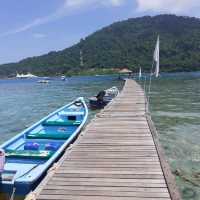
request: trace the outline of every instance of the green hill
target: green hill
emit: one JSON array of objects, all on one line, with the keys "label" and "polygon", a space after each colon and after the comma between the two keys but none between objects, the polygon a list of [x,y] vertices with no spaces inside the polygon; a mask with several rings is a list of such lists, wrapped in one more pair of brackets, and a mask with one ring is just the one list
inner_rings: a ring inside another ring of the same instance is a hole
[{"label": "green hill", "polygon": [[[153,17],[147,16],[138,18],[134,18],[115,23],[96,32],[83,39],[77,44],[61,51],[53,52],[49,52],[48,54],[36,57],[27,58],[17,63],[12,63],[0,65],[0,76],[8,76],[13,75],[17,72],[29,72],[40,75],[53,75],[67,73],[76,73],[89,70],[118,68],[124,66],[126,66],[134,70],[140,65],[147,70],[150,68],[157,35],[160,35],[161,46],[160,55],[161,71],[194,71],[200,69],[200,20],[197,18],[185,17],[181,17],[173,15],[161,15]],[[83,52],[84,67],[80,67],[80,48]]]}]

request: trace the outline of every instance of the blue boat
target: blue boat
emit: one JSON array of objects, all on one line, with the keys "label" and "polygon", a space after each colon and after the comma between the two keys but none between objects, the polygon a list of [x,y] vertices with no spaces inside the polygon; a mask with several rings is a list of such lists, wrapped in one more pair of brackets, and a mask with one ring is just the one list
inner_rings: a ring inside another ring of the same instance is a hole
[{"label": "blue boat", "polygon": [[14,187],[17,194],[26,194],[36,186],[39,182],[45,175],[47,171],[62,155],[64,151],[76,138],[85,124],[88,116],[88,109],[84,99],[81,97],[71,103],[57,110],[41,120],[32,126],[3,144],[0,148],[5,152],[5,161],[4,170],[1,174],[1,186],[0,190],[7,193],[12,193]]}]

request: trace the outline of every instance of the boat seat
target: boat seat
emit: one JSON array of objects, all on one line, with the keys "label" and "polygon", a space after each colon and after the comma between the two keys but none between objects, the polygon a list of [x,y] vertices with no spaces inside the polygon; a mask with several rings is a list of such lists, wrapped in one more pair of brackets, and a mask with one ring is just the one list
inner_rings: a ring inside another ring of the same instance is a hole
[{"label": "boat seat", "polygon": [[6,157],[18,158],[29,159],[49,159],[53,154],[53,152],[51,151],[43,151],[27,150],[6,150]]},{"label": "boat seat", "polygon": [[45,126],[77,126],[81,124],[81,121],[67,120],[69,121],[60,120],[52,121],[54,120],[50,121],[52,120],[47,120],[43,122],[42,125]]},{"label": "boat seat", "polygon": [[27,138],[30,139],[47,139],[60,140],[64,140],[68,139],[71,135],[71,133],[65,133],[67,132],[61,133],[56,132],[54,133],[42,132],[38,132],[36,133],[31,133],[27,134]]}]

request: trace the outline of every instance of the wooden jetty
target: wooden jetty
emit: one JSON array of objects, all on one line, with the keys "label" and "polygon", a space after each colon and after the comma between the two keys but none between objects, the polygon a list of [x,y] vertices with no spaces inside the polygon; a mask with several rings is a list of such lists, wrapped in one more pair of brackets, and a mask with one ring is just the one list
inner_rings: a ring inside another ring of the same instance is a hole
[{"label": "wooden jetty", "polygon": [[67,150],[59,162],[50,169],[46,177],[36,189],[35,191],[28,195],[26,199],[49,200],[171,200],[181,200],[180,195],[176,187],[174,178],[157,139],[157,133],[150,117],[146,111],[146,100],[145,95],[141,87],[134,80],[127,80],[121,93],[103,110],[95,117],[81,134],[74,144]]}]

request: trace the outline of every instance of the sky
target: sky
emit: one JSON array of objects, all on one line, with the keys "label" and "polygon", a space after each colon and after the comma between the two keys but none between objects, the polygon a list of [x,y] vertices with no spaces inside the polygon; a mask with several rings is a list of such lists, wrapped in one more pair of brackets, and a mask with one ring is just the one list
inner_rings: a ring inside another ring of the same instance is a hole
[{"label": "sky", "polygon": [[169,14],[185,15],[189,16],[200,17],[199,8],[200,10],[200,0],[0,0],[0,64],[11,62],[15,62],[27,57],[30,57],[44,54],[50,51],[58,51],[77,43],[83,38],[97,30],[114,22],[124,20],[129,18],[138,17],[146,15]]}]

